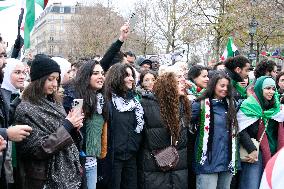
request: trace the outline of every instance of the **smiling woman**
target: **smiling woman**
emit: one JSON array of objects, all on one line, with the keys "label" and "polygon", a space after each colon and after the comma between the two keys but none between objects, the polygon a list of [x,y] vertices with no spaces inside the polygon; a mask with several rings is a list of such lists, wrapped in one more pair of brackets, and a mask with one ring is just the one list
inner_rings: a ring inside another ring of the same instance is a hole
[{"label": "smiling woman", "polygon": [[[82,110],[85,116],[85,119],[83,123],[83,127],[79,131],[82,135],[82,141],[78,141],[77,145],[81,153],[80,152],[81,165],[85,168],[83,173],[86,183],[82,183],[84,187],[86,184],[88,189],[95,189],[97,180],[97,158],[100,158],[101,154],[102,145],[101,138],[103,128],[104,120],[103,113],[104,99],[102,93],[102,89],[104,84],[105,78],[103,69],[99,62],[93,60],[83,61],[83,63],[77,73],[75,78],[71,80],[69,84],[64,86],[65,90],[65,95],[63,100],[65,109],[68,113],[71,109],[73,100],[76,98],[83,99],[83,105]],[[78,144],[82,142],[83,145]]]},{"label": "smiling woman", "polygon": [[236,111],[232,93],[232,87],[230,78],[224,74],[215,74],[209,82],[206,91],[192,104],[192,123],[196,125],[198,135],[194,149],[195,153],[194,170],[197,176],[196,179],[196,189],[202,189],[207,188],[211,189],[216,188],[222,188],[226,189],[230,188],[232,176],[237,172],[239,163],[237,143],[238,144],[236,136],[238,129],[238,125],[236,119]]},{"label": "smiling woman", "polygon": [[116,189],[124,188],[125,189],[134,189],[138,188],[137,183],[137,164],[136,166],[137,155],[141,141],[141,135],[144,124],[143,109],[137,97],[135,90],[135,72],[131,65],[127,64],[117,63],[108,70],[105,86],[106,86],[105,92],[106,96],[107,118],[109,124],[108,131],[109,131],[108,144],[107,160],[109,160],[108,168],[103,169],[104,172],[108,172],[109,179],[109,188]]}]

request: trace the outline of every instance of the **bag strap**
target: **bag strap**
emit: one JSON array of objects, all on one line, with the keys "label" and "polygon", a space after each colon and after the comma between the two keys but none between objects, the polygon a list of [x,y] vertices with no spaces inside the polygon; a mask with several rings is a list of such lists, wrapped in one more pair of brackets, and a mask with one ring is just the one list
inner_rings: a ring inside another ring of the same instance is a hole
[{"label": "bag strap", "polygon": [[[260,140],[259,138],[259,142],[260,144],[264,136],[267,126],[265,124],[264,126],[264,130],[262,134],[261,135]],[[263,122],[262,119],[261,121]],[[267,124],[268,126],[268,121]]]},{"label": "bag strap", "polygon": [[[269,119],[267,122],[267,125],[264,125],[264,130],[262,134],[261,135],[260,140],[259,138],[259,142],[260,144],[264,136],[268,123]],[[255,93],[255,92],[252,94],[259,104],[260,104],[260,102],[258,98]],[[264,112],[262,109],[262,114],[264,114]],[[263,124],[264,124],[263,120],[259,120],[263,122]]]}]

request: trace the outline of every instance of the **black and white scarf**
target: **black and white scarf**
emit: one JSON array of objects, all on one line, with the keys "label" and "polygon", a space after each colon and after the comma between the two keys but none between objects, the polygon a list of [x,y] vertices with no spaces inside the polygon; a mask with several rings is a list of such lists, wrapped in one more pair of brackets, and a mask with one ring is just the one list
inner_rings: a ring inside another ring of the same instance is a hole
[{"label": "black and white scarf", "polygon": [[135,130],[136,133],[140,133],[143,129],[144,123],[144,117],[143,119],[144,112],[142,107],[140,103],[136,98],[132,98],[128,100],[118,96],[116,94],[112,93],[112,101],[115,108],[120,112],[133,111],[134,109],[137,123],[137,126]]},{"label": "black and white scarf", "polygon": [[102,114],[103,107],[105,102],[104,99],[103,95],[100,93],[98,93],[97,96],[97,112],[98,114]]}]

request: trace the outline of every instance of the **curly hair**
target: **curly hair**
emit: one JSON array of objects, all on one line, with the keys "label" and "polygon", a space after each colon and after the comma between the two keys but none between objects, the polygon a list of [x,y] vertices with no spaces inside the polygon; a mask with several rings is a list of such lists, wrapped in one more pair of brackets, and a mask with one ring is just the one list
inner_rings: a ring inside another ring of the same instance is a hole
[{"label": "curly hair", "polygon": [[271,60],[269,60],[265,59],[261,61],[256,67],[254,71],[254,74],[256,79],[262,76],[265,76],[267,72],[272,72],[276,66],[277,66],[275,62]]},{"label": "curly hair", "polygon": [[[179,137],[181,127],[180,126],[180,117],[184,117],[186,121],[186,125],[188,125],[190,121],[191,113],[191,104],[186,96],[180,96],[178,92],[178,81],[175,74],[171,72],[168,72],[163,74],[159,76],[154,86],[154,87],[153,91],[157,99],[160,106],[160,111],[162,120],[163,120],[165,125],[169,130],[173,139],[173,141],[177,141]],[[183,110],[184,111],[180,112],[180,104],[182,108],[183,106]],[[183,115],[180,114],[182,113]]]},{"label": "curly hair", "polygon": [[225,67],[231,71],[234,72],[234,69],[238,67],[242,69],[250,62],[247,58],[241,55],[238,55],[232,58],[227,58],[224,63]]}]

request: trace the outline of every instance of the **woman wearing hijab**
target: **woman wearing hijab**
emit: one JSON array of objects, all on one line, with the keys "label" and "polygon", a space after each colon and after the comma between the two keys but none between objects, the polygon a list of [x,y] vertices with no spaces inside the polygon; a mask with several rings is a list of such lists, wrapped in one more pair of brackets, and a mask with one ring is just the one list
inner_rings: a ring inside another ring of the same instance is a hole
[{"label": "woman wearing hijab", "polygon": [[79,161],[79,153],[74,143],[75,136],[71,134],[82,126],[84,116],[78,110],[69,112],[67,117],[63,107],[56,97],[56,91],[60,81],[60,70],[59,66],[55,61],[44,55],[37,55],[32,63],[30,75],[31,77],[31,83],[27,86],[23,92],[22,99],[16,110],[15,119],[17,123],[26,124],[31,126],[33,130],[27,138],[21,142],[17,144],[17,152],[19,164],[19,172],[21,173],[22,185],[24,189],[74,189],[78,189],[81,184],[81,167]]},{"label": "woman wearing hijab", "polygon": [[[20,61],[16,59],[11,58],[7,58],[7,63],[4,69],[4,76],[3,81],[1,87],[1,92],[5,102],[6,102],[10,109],[9,114],[9,126],[13,123],[14,119],[14,111],[16,107],[20,102],[19,96],[20,94],[20,90],[24,88],[24,81],[26,76],[24,64]],[[6,169],[8,169],[11,171],[6,171],[6,177],[9,184],[10,185],[17,182],[16,171],[16,157],[15,144],[10,141],[8,143],[8,148],[6,153],[5,164]],[[13,164],[13,168],[11,167]]]},{"label": "woman wearing hijab", "polygon": [[[268,161],[284,144],[284,128],[283,130],[284,113],[283,109],[281,109],[275,82],[270,76],[262,76],[257,79],[254,88],[254,94],[250,96],[243,102],[237,115],[239,125],[240,137],[240,143],[249,154],[243,159],[242,166],[242,170],[240,180],[240,188],[258,189],[263,171],[264,168]],[[253,138],[260,141],[259,152],[257,149],[258,145],[254,144],[251,138]]]}]

